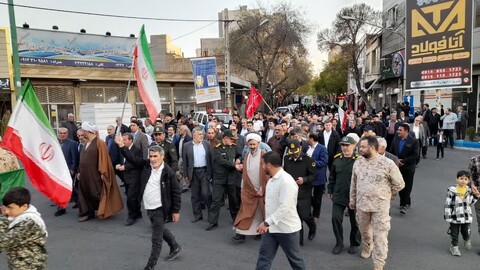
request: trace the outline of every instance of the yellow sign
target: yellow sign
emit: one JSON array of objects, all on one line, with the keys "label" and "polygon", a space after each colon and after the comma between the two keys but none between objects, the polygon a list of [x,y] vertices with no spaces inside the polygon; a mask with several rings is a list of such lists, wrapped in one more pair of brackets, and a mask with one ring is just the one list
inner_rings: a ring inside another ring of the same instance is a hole
[{"label": "yellow sign", "polygon": [[417,9],[412,9],[412,37],[424,36],[428,34],[436,34],[451,31],[455,31],[465,29],[465,22],[466,0],[460,0],[455,3],[455,1],[450,1],[436,4]]}]

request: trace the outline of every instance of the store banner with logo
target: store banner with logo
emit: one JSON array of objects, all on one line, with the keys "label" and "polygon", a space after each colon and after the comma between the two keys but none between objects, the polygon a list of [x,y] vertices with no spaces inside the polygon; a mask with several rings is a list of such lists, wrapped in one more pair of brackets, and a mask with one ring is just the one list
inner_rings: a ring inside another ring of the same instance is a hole
[{"label": "store banner with logo", "polygon": [[472,20],[473,0],[458,0],[444,1],[426,0],[420,1],[406,0],[406,68],[405,72],[406,90],[420,90],[453,87],[471,87],[472,83]]},{"label": "store banner with logo", "polygon": [[204,58],[196,58],[191,60],[195,91],[196,99],[197,104],[215,101],[217,101],[221,99],[220,89],[219,85],[217,72],[216,67],[216,57],[206,57]]}]

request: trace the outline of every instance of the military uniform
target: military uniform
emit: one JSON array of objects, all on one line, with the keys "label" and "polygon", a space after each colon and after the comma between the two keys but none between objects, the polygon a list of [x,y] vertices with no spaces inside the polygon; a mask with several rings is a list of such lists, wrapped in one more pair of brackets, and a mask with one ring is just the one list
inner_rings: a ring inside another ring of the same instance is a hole
[{"label": "military uniform", "polygon": [[151,146],[156,145],[162,147],[165,153],[164,162],[171,167],[174,171],[178,171],[178,155],[175,146],[171,141],[167,139],[161,142],[152,142]]},{"label": "military uniform", "polygon": [[[350,189],[353,165],[355,161],[360,155],[354,153],[352,157],[346,157],[341,153],[334,156],[334,160],[330,172],[328,184],[328,192],[332,197],[332,225],[336,241],[336,246],[343,247],[343,220],[345,208],[347,208],[349,203]],[[350,246],[355,247],[360,246],[361,238],[355,216],[355,210],[348,208],[351,228],[350,235]]]},{"label": "military uniform", "polygon": [[360,158],[356,160],[353,166],[350,190],[350,203],[356,206],[356,216],[363,242],[362,257],[368,258],[373,248],[372,259],[377,269],[383,269],[388,251],[388,233],[390,229],[390,217],[389,213],[391,197],[404,188],[405,184],[399,169],[392,160],[378,154],[368,159],[364,158]]},{"label": "military uniform", "polygon": [[[297,200],[297,211],[301,220],[307,224],[309,228],[309,239],[312,240],[316,232],[316,224],[313,217],[311,205],[312,189],[313,188],[312,184],[316,177],[316,172],[315,163],[313,159],[302,153],[299,154],[298,158],[291,154],[293,151],[301,151],[301,146],[299,142],[295,140],[290,140],[288,147],[288,152],[289,154],[284,157],[284,170],[292,176],[296,181],[298,177],[303,177],[303,184],[299,186]],[[300,233],[300,244],[303,245],[303,224]]]},{"label": "military uniform", "polygon": [[[235,160],[240,157],[237,152],[237,148],[235,144],[229,145],[225,145],[222,143],[218,143],[214,149],[213,181],[213,186],[212,203],[210,209],[209,221],[210,225],[209,228],[218,224],[219,213],[222,205],[224,194],[226,191],[228,199],[230,213],[233,221],[235,219],[238,211],[236,199],[236,177],[237,171],[235,167]],[[231,130],[225,130],[224,136],[227,136],[233,138],[237,138],[231,134]]]}]

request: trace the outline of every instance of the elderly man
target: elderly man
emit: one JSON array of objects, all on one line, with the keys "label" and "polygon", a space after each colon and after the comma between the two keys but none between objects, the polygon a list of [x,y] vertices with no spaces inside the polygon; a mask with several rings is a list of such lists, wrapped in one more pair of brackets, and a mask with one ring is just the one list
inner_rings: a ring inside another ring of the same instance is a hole
[{"label": "elderly man", "polygon": [[69,113],[67,116],[67,121],[62,122],[60,126],[60,127],[67,128],[68,132],[68,138],[73,141],[78,142],[78,138],[75,136],[78,129],[75,122],[75,116],[73,113]]},{"label": "elderly man", "polygon": [[100,218],[107,218],[123,209],[123,204],[118,185],[115,178],[115,174],[110,160],[106,144],[96,136],[98,129],[94,124],[87,122],[82,122],[82,129],[87,140],[81,152],[78,173],[79,182],[78,186],[79,200],[79,222],[83,222],[95,217],[95,211],[99,210],[96,215]]},{"label": "elderly man", "polygon": [[[68,138],[68,132],[69,132],[67,128],[58,128],[58,138],[61,148],[69,169],[70,175],[73,179],[77,171],[78,161],[78,153],[77,148],[78,144],[74,141]],[[57,212],[53,215],[58,216],[66,214],[66,208],[58,207]],[[76,201],[77,197],[76,190],[72,189],[72,201]]]},{"label": "elderly man", "polygon": [[212,178],[213,160],[213,151],[211,145],[207,142],[203,140],[203,129],[199,127],[193,129],[193,140],[186,143],[184,145],[182,153],[183,167],[183,174],[191,184],[191,200],[194,218],[190,222],[195,223],[203,219],[201,204],[202,202],[206,205],[207,209],[210,209],[212,199],[209,186],[209,182]]},{"label": "elderly man", "polygon": [[379,143],[378,154],[386,157],[390,159],[398,166],[399,166],[399,161],[398,157],[386,151],[387,146],[387,142],[384,138],[380,137],[377,137],[378,143]]},{"label": "elderly man", "polygon": [[[130,128],[126,125],[122,123],[122,119],[120,117],[116,117],[116,121],[115,119],[117,126],[115,128],[115,134],[117,134],[119,132],[122,134],[123,134],[127,132],[131,132]],[[120,128],[120,131],[119,130],[118,132],[118,128]]]},{"label": "elderly man", "polygon": [[264,221],[264,197],[266,184],[268,180],[268,177],[266,173],[262,168],[263,165],[261,157],[266,151],[261,150],[259,146],[262,140],[260,135],[255,133],[251,133],[246,136],[246,141],[248,145],[249,151],[245,156],[243,163],[243,176],[242,174],[243,183],[241,193],[241,199],[242,203],[234,223],[237,233],[231,240],[237,243],[245,243],[245,235],[257,235],[256,227]]},{"label": "elderly man", "polygon": [[353,166],[350,190],[350,198],[349,205],[350,209],[356,209],[356,215],[363,243],[361,255],[362,258],[369,258],[373,251],[374,270],[383,270],[386,261],[388,250],[388,233],[390,229],[390,217],[389,212],[391,199],[396,193],[404,188],[405,184],[399,169],[391,160],[385,157],[378,155],[378,140],[374,137],[365,137],[360,140],[360,154],[364,157],[356,160]]}]

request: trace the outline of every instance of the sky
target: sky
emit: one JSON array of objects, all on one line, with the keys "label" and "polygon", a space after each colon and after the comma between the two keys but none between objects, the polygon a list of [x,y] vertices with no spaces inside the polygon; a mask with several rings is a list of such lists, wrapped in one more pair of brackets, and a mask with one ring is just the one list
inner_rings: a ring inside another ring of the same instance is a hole
[{"label": "sky", "polygon": [[[133,33],[137,36],[142,24],[144,23],[147,35],[167,34],[173,39],[181,36],[172,43],[181,48],[186,57],[194,57],[196,49],[200,47],[200,39],[218,37],[218,23],[204,22],[174,22],[112,18],[45,11],[15,7],[16,26],[22,26],[26,21],[32,29],[52,29],[53,24],[58,26],[60,31],[77,32],[84,27],[88,33],[104,35],[108,30],[114,36],[128,36]],[[158,18],[194,19],[217,20],[219,12],[226,8],[233,10],[242,5],[247,5],[250,10],[260,6],[268,8],[279,2],[286,1],[272,0],[180,0],[175,1],[157,0],[84,0],[80,1],[50,0],[14,0],[14,4],[21,5],[109,14]],[[307,47],[309,52],[308,58],[314,66],[314,73],[318,74],[327,58],[327,54],[318,50],[316,43],[316,35],[322,29],[330,27],[332,21],[340,9],[358,3],[365,2],[380,11],[383,0],[297,0],[289,1],[293,6],[298,7],[305,16],[306,21],[312,26],[312,31],[308,39]],[[10,25],[9,20],[8,7],[0,4],[0,27],[6,27]],[[198,29],[199,30],[191,34],[182,36]],[[0,3],[7,3],[7,0],[0,0]]]}]

